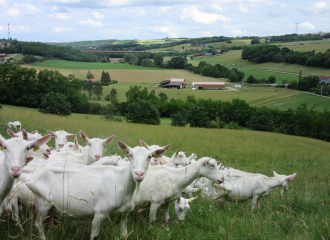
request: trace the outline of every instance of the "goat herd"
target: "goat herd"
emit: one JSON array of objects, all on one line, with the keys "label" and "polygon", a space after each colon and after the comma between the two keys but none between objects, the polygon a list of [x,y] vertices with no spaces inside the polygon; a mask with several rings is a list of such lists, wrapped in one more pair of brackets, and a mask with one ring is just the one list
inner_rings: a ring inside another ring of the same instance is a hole
[{"label": "goat herd", "polygon": [[[150,223],[155,222],[157,210],[160,205],[164,205],[164,214],[165,222],[169,222],[169,203],[174,202],[179,220],[184,221],[190,203],[198,197],[192,198],[193,192],[201,191],[201,196],[216,199],[220,202],[226,201],[244,201],[253,197],[252,210],[258,207],[258,200],[269,193],[275,187],[282,186],[282,192],[288,190],[288,184],[296,175],[280,175],[274,172],[275,177],[270,177],[260,174],[253,174],[230,168],[224,168],[221,163],[210,157],[203,157],[197,161],[194,153],[188,158],[184,152],[176,151],[171,158],[164,156],[165,152],[170,148],[172,144],[162,147],[155,145],[149,146],[144,141],[140,141],[142,146],[130,147],[121,141],[117,142],[118,147],[129,157],[122,158],[116,155],[104,157],[101,155],[107,150],[103,147],[114,140],[114,135],[106,139],[93,138],[89,139],[82,130],[78,133],[87,146],[83,147],[78,144],[76,134],[70,134],[62,130],[54,132],[48,131],[49,135],[43,137],[36,131],[29,133],[21,129],[21,124],[17,121],[8,123],[9,127],[15,128],[16,133],[8,128],[7,132],[13,137],[7,140],[0,134],[0,217],[4,210],[8,210],[14,220],[20,223],[18,211],[21,205],[33,205],[37,210],[36,225],[39,231],[40,237],[44,239],[44,223],[49,224],[52,217],[65,213],[69,218],[77,220],[93,219],[92,223],[91,240],[98,236],[101,223],[108,216],[121,216],[120,224],[121,234],[124,239],[127,235],[126,217],[136,206],[140,212],[150,208]],[[46,145],[51,138],[55,138],[55,149]],[[180,196],[186,192],[191,198],[187,200]],[[67,141],[74,138],[74,142]]]}]

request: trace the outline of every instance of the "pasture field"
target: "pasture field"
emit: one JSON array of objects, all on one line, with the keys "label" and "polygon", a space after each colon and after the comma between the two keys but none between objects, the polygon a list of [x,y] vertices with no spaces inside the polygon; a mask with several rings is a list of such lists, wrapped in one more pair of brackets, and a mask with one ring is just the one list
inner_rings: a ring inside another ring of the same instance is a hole
[{"label": "pasture field", "polygon": [[274,43],[274,45],[277,45],[281,47],[286,47],[292,50],[297,51],[311,51],[315,50],[316,53],[322,52],[323,53],[330,49],[330,39],[325,40],[324,38],[324,40],[304,41],[293,42],[279,43]]},{"label": "pasture field", "polygon": [[[104,101],[105,96],[110,93],[111,89],[113,88],[117,89],[117,97],[120,102],[127,100],[125,94],[129,89],[131,85],[137,85],[143,87],[141,88],[147,87],[149,92],[154,89],[157,96],[161,92],[165,92],[170,100],[172,98],[177,99],[181,98],[185,100],[188,95],[193,95],[197,98],[210,99],[217,100],[230,101],[234,98],[242,99],[254,106],[264,103],[289,97],[299,94],[302,92],[288,89],[279,89],[272,87],[265,86],[265,87],[245,87],[243,86],[242,90],[235,91],[215,90],[200,90],[182,89],[178,91],[177,89],[168,89],[154,88],[157,84],[150,84],[128,83],[122,83],[104,87],[103,88],[103,95],[101,99],[103,101],[90,101],[92,102],[104,104],[108,104],[110,102]],[[227,87],[233,85],[232,83],[227,83]]]},{"label": "pasture field", "polygon": [[300,103],[304,102],[308,103],[310,107],[314,106],[314,110],[316,110],[323,111],[326,107],[329,111],[330,109],[330,98],[328,98],[312,95],[307,93],[303,93],[298,95],[290,97],[291,98],[282,99],[262,105],[271,108],[276,108],[281,110],[285,110],[289,108],[290,107],[294,109],[296,109]]},{"label": "pasture field", "polygon": [[[6,122],[10,121],[19,120],[28,132],[38,128],[41,134],[46,134],[46,130],[64,130],[71,133],[77,133],[81,129],[91,138],[95,137],[104,138],[116,134],[115,141],[108,145],[108,153],[122,155],[115,142],[120,140],[132,147],[139,145],[140,138],[150,144],[166,145],[172,142],[173,146],[166,155],[171,156],[176,149],[196,153],[198,157],[212,156],[223,164],[240,170],[273,176],[273,170],[281,174],[292,174],[296,171],[297,175],[289,185],[289,190],[281,199],[279,187],[260,200],[260,210],[256,212],[251,212],[251,200],[240,203],[226,202],[224,210],[214,201],[200,196],[191,204],[191,208],[188,212],[184,223],[178,222],[174,209],[174,205],[170,203],[170,212],[171,220],[169,224],[163,224],[162,209],[158,210],[156,223],[150,225],[148,221],[149,211],[139,214],[130,214],[128,218],[128,232],[132,234],[127,239],[260,239],[266,240],[281,239],[330,239],[330,180],[329,176],[330,166],[329,161],[330,143],[313,139],[265,132],[216,129],[186,128],[163,126],[156,126],[110,122],[98,119],[72,118],[51,115],[47,115],[21,108],[7,108],[5,105],[0,114],[0,133],[8,139]],[[23,207],[21,218],[23,233],[8,216],[3,217],[0,222],[0,238],[37,239],[37,231],[34,222],[36,216],[33,209]],[[89,239],[92,221],[77,222],[64,218],[52,229],[47,231],[47,239]],[[109,217],[101,224],[99,239],[117,239],[121,236],[117,218]],[[55,144],[53,138],[49,145]],[[80,138],[78,143],[83,144]]]},{"label": "pasture field", "polygon": [[263,63],[259,64],[245,60],[241,59],[241,54],[242,50],[235,50],[225,53],[227,54],[218,55],[214,57],[205,58],[201,59],[198,58],[188,61],[194,65],[198,65],[199,61],[205,61],[209,63],[216,64],[220,64],[229,66],[234,63],[236,68],[248,68],[253,71],[253,75],[259,74],[256,72],[266,72],[265,75],[271,76],[272,72],[268,72],[264,70],[267,70],[283,72],[283,75],[289,78],[290,74],[284,74],[289,73],[299,74],[299,71],[302,71],[302,74],[305,75],[330,76],[330,69],[323,68],[317,67],[311,67],[297,64],[279,63],[272,63],[274,62],[267,63]]}]

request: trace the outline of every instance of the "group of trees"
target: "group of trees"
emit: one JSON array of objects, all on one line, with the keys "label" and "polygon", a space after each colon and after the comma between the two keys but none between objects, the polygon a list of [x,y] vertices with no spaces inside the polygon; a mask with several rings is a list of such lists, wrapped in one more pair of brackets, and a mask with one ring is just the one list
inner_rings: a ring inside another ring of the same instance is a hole
[{"label": "group of trees", "polygon": [[268,83],[272,84],[276,82],[276,80],[275,76],[270,76],[267,80],[266,78],[256,79],[254,76],[250,75],[248,76],[250,77],[248,77],[246,82],[249,83],[253,84],[254,83]]},{"label": "group of trees", "polygon": [[242,59],[250,61],[254,61],[258,63],[271,62],[277,62],[275,63],[284,62],[294,64],[299,64],[309,66],[314,66],[321,67],[330,68],[330,49],[323,53],[315,53],[315,50],[311,51],[303,52],[294,51],[289,49],[285,47],[281,48],[277,46],[273,45],[257,45],[259,46],[254,46],[246,48],[242,51]]},{"label": "group of trees", "polygon": [[[80,51],[80,50],[68,47],[60,47],[43,43],[37,42],[25,42],[21,41],[13,40],[10,46],[2,48],[1,52],[9,54],[10,53],[22,53],[26,55],[31,55],[43,57],[45,59],[59,59],[71,61],[86,62],[96,62],[100,61],[105,62],[103,61],[109,62],[109,58],[103,54],[85,53]],[[32,57],[27,57],[26,61],[30,61]],[[40,61],[43,59],[39,59]]]},{"label": "group of trees", "polygon": [[67,77],[58,72],[59,71],[41,70],[38,74],[35,68],[23,68],[16,65],[4,64],[0,64],[0,102],[5,104],[35,108],[39,108],[43,112],[66,115],[70,114],[71,112],[80,113],[95,113],[99,106],[93,103],[88,103],[88,97],[84,94],[82,94],[82,90],[86,90],[90,93],[94,93],[97,97],[102,94],[102,85],[95,85],[90,81],[79,81],[72,73]]},{"label": "group of trees", "polygon": [[318,40],[322,40],[322,36],[318,35],[314,35],[308,34],[304,36],[295,34],[285,34],[287,35],[275,36],[271,36],[270,38],[270,42],[286,42],[301,41]]},{"label": "group of trees", "polygon": [[231,101],[226,101],[207,99],[196,99],[195,96],[187,96],[186,100],[180,99],[173,99],[168,100],[166,94],[162,93],[157,96],[153,90],[149,93],[146,88],[143,89],[138,86],[131,86],[126,95],[127,99],[126,116],[128,122],[151,124],[160,124],[160,117],[172,117],[172,126],[184,126],[188,124],[192,127],[207,127],[205,128],[224,127],[227,123],[231,128],[246,127],[256,130],[265,131],[276,132],[309,137],[330,141],[330,124],[328,120],[330,116],[330,111],[325,110],[321,112],[308,107],[306,103],[301,104],[295,109],[282,110],[267,108],[266,107],[260,108],[250,106],[245,100],[235,99]]}]

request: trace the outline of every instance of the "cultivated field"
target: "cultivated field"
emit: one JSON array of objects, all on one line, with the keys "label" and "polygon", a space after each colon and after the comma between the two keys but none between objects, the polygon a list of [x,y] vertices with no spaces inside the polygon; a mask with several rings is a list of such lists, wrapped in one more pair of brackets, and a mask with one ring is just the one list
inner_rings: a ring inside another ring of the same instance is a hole
[{"label": "cultivated field", "polygon": [[[302,65],[297,64],[279,63],[272,63],[274,62],[267,63],[263,63],[259,64],[245,60],[241,59],[241,54],[242,50],[233,50],[221,55],[218,55],[214,57],[205,58],[201,59],[198,58],[188,61],[197,66],[200,60],[205,61],[209,63],[216,64],[220,64],[229,66],[235,63],[235,67],[241,70],[245,68],[249,68],[250,74],[257,77],[257,74],[267,76],[271,76],[274,72],[263,71],[266,70],[283,72],[283,74],[279,73],[278,78],[283,78],[281,79],[287,78],[288,81],[294,77],[294,76],[284,73],[291,73],[298,74],[301,70],[303,75],[315,75],[319,76],[321,75],[326,76],[330,76],[330,69],[323,68],[317,67],[310,67]],[[298,80],[296,77],[294,80]]]},{"label": "cultivated field", "polygon": [[[226,202],[224,209],[211,200],[200,197],[192,203],[184,223],[178,223],[173,204],[169,205],[171,220],[168,225],[163,223],[162,208],[158,210],[156,223],[150,225],[148,221],[148,211],[137,215],[130,214],[128,221],[128,230],[131,234],[128,239],[259,239],[330,239],[330,206],[329,201],[330,187],[329,170],[330,172],[329,157],[330,143],[312,139],[265,132],[171,127],[120,123],[94,119],[76,118],[47,115],[24,109],[9,109],[5,106],[1,111],[0,128],[0,133],[8,139],[6,122],[15,120],[19,120],[28,131],[39,129],[41,133],[45,135],[47,129],[52,130],[62,129],[72,133],[77,133],[81,129],[90,137],[96,137],[105,138],[115,134],[115,141],[107,146],[108,153],[121,153],[114,142],[120,140],[131,146],[139,145],[140,138],[150,144],[164,145],[172,142],[173,146],[167,154],[169,157],[177,149],[197,153],[198,157],[207,156],[212,156],[225,165],[249,172],[261,173],[269,176],[273,175],[273,170],[281,174],[298,174],[289,185],[289,190],[281,199],[280,194],[281,189],[275,189],[267,196],[260,200],[260,211],[251,213],[251,200],[243,203],[236,203]],[[9,239],[16,237],[20,239],[37,239],[37,231],[34,225],[35,216],[31,209],[23,208],[23,216],[22,223],[23,233],[7,216],[0,223],[0,239]],[[91,227],[91,221],[76,222],[63,219],[52,230],[48,230],[48,239],[89,239]],[[107,218],[101,226],[99,239],[119,239],[120,233],[117,218]],[[55,144],[53,139],[50,145]]]},{"label": "cultivated field", "polygon": [[315,50],[316,53],[322,52],[323,53],[329,49],[330,49],[330,39],[327,40],[323,39],[325,40],[307,41],[290,42],[282,43],[276,43],[273,45],[277,45],[281,47],[286,47],[295,51],[311,51]]}]

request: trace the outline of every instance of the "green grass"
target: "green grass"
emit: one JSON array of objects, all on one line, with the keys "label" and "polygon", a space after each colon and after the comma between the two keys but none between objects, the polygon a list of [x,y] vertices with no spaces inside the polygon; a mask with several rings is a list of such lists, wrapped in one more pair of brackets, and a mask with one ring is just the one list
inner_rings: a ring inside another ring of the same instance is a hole
[{"label": "green grass", "polygon": [[330,39],[327,40],[323,39],[325,40],[306,41],[291,42],[281,43],[276,43],[273,45],[277,45],[281,47],[286,47],[292,50],[297,51],[311,51],[315,50],[316,53],[322,52],[323,53],[329,49],[330,49]]},{"label": "green grass", "polygon": [[285,110],[289,108],[290,107],[294,109],[295,109],[299,106],[298,105],[304,102],[308,103],[310,107],[315,106],[315,110],[323,111],[326,107],[329,111],[330,109],[330,98],[320,97],[322,96],[317,96],[305,93],[294,96],[281,100],[279,100],[265,104],[263,106],[280,109],[281,110]]},{"label": "green grass", "polygon": [[[10,121],[19,120],[27,130],[39,129],[41,133],[45,135],[47,129],[52,130],[62,129],[76,134],[81,129],[91,138],[96,137],[105,138],[115,134],[115,141],[107,146],[108,152],[122,154],[114,142],[120,140],[133,147],[138,145],[141,138],[149,144],[165,145],[172,142],[173,146],[167,154],[169,157],[177,149],[197,153],[197,157],[212,156],[225,165],[245,171],[259,173],[271,176],[273,170],[281,174],[288,174],[297,173],[295,179],[290,183],[288,192],[281,198],[279,189],[275,189],[260,200],[260,211],[251,213],[251,200],[240,203],[226,202],[223,210],[216,202],[200,197],[191,204],[191,208],[188,212],[184,223],[178,223],[173,204],[169,204],[171,220],[168,225],[163,223],[162,209],[158,209],[157,220],[152,226],[148,222],[148,211],[135,215],[131,213],[128,218],[128,232],[132,232],[128,239],[261,239],[330,239],[330,209],[329,198],[330,192],[329,163],[330,143],[312,139],[266,132],[172,127],[168,126],[155,126],[109,122],[97,119],[73,118],[42,114],[37,112],[21,108],[9,108],[5,106],[1,111],[0,128],[0,133],[8,139],[6,122]],[[89,239],[92,221],[75,222],[71,220],[64,220],[51,230],[47,230],[48,239]],[[37,231],[34,225],[35,216],[30,213],[31,209],[23,208],[22,219],[24,231],[19,239],[37,239]],[[120,231],[117,218],[110,217],[105,220],[101,226],[99,239],[115,239],[120,237]],[[0,223],[0,239],[7,239],[18,236],[22,232],[7,216]]]},{"label": "green grass", "polygon": [[78,62],[59,60],[51,60],[53,61],[44,62],[37,64],[31,64],[31,66],[39,67],[44,68],[52,68],[69,69],[73,69],[96,70],[100,69],[105,70],[119,69],[130,70],[163,70],[164,72],[164,69],[153,68],[149,68],[132,65],[131,65],[124,63],[106,63],[84,62]]}]

